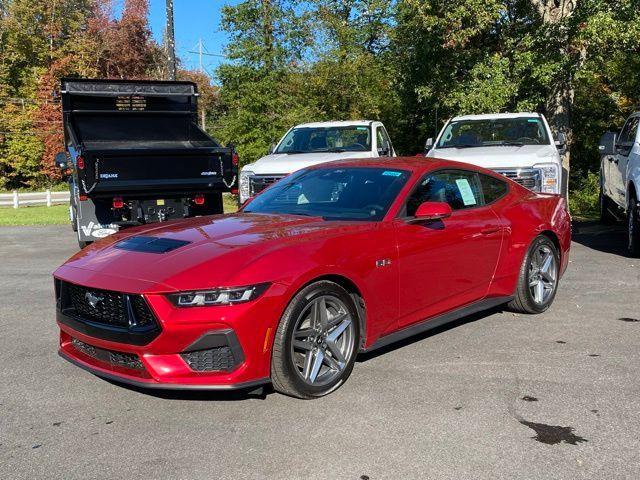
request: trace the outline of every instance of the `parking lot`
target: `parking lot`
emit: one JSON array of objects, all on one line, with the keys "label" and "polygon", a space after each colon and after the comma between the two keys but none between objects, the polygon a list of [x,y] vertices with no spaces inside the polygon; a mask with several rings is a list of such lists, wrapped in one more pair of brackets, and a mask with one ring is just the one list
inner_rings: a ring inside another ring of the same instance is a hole
[{"label": "parking lot", "polygon": [[0,227],[0,327],[0,478],[277,478],[362,479],[461,478],[594,479],[640,478],[640,348],[640,261],[625,257],[623,229],[586,223],[575,227],[571,261],[552,309],[541,316],[523,316],[497,310],[466,319],[368,356],[361,356],[348,383],[336,392],[317,401],[301,401],[270,392],[232,393],[151,392],[125,388],[94,376],[58,358],[51,272],[77,249],[69,226]]}]

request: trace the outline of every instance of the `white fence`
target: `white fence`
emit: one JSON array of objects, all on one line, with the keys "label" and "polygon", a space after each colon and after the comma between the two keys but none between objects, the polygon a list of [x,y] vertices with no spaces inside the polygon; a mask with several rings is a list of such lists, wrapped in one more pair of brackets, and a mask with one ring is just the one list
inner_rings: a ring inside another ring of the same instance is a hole
[{"label": "white fence", "polygon": [[42,205],[50,206],[55,203],[65,203],[69,202],[70,195],[69,191],[65,191],[53,192],[49,190],[42,192],[22,192],[14,191],[8,194],[0,194],[0,206],[13,206],[13,208],[19,208],[20,206],[35,205],[43,204]]}]

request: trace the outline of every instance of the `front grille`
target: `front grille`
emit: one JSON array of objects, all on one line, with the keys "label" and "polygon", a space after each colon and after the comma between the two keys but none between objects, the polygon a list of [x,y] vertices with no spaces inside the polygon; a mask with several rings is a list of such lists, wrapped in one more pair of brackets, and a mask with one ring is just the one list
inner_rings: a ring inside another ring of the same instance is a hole
[{"label": "front grille", "polygon": [[201,372],[208,371],[229,371],[233,369],[236,364],[232,350],[229,346],[221,346],[209,349],[182,353],[181,355],[183,359],[189,366],[192,370]]},{"label": "front grille", "polygon": [[112,365],[113,366],[123,367],[136,370],[144,370],[144,366],[138,355],[108,350],[93,346],[85,343],[75,338],[72,338],[71,343],[75,349],[84,354],[93,358]]},{"label": "front grille", "polygon": [[66,284],[68,290],[71,307],[77,316],[96,323],[101,323],[115,326],[128,327],[129,323],[126,306],[121,293],[103,290],[90,289],[80,286],[72,284]]},{"label": "front grille", "polygon": [[146,329],[158,326],[157,320],[143,296],[86,287],[66,282],[61,282],[57,287],[59,307],[64,314],[80,320],[111,327],[118,327],[131,330],[139,329]]},{"label": "front grille", "polygon": [[536,169],[519,169],[515,170],[497,170],[497,172],[527,188],[534,191],[540,191],[540,171]]},{"label": "front grille", "polygon": [[282,179],[286,175],[257,175],[249,177],[249,190],[251,196],[255,195],[271,185]]}]

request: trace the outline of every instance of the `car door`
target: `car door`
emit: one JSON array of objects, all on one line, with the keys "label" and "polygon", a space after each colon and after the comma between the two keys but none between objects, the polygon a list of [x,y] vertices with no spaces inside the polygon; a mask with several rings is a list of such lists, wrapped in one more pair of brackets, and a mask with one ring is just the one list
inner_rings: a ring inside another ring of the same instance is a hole
[{"label": "car door", "polygon": [[[488,290],[497,262],[502,242],[502,222],[490,206],[486,205],[478,173],[471,171],[454,169],[432,172],[421,179],[407,201],[400,218],[396,219],[396,234],[398,249],[399,297],[399,326],[403,327],[483,298]],[[425,201],[446,201],[454,211],[449,218],[436,221],[415,221],[414,215],[418,206]]]},{"label": "car door", "polygon": [[630,156],[636,137],[640,120],[640,115],[636,114],[630,117],[625,124],[616,143],[616,153],[613,159],[613,164],[609,165],[609,190],[612,199],[622,207],[626,207],[626,200],[627,168]]}]

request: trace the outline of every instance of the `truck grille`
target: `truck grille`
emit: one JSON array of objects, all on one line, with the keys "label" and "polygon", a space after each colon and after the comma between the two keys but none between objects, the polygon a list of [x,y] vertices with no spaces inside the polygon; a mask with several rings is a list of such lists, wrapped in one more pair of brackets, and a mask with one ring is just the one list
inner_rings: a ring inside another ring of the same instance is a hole
[{"label": "truck grille", "polygon": [[511,170],[495,170],[499,173],[508,178],[533,191],[540,191],[541,185],[541,178],[539,170],[528,168],[523,169]]},{"label": "truck grille", "polygon": [[249,177],[249,185],[250,197],[260,192],[269,186],[275,183],[286,176],[284,175],[258,175]]},{"label": "truck grille", "polygon": [[60,310],[64,313],[78,319],[111,327],[132,328],[147,328],[157,326],[157,321],[146,301],[141,295],[134,295],[111,291],[86,287],[66,282],[61,282],[58,287],[59,303]]}]

